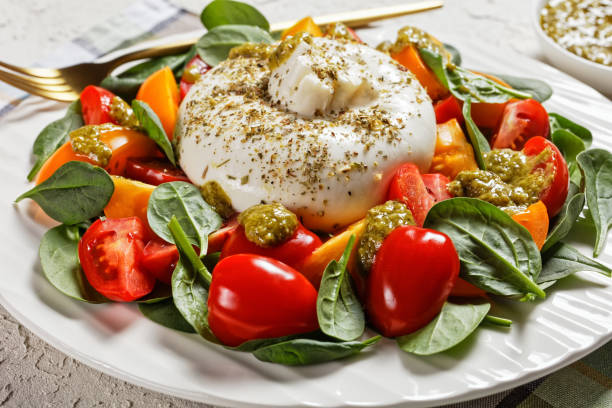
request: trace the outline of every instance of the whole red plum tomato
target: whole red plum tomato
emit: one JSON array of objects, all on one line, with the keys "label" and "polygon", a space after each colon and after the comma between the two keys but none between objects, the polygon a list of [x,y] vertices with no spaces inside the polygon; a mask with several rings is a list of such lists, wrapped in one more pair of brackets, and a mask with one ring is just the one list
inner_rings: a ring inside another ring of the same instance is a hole
[{"label": "whole red plum tomato", "polygon": [[386,336],[393,337],[409,334],[428,324],[440,311],[454,285],[459,273],[460,262],[455,248],[449,236],[437,231],[413,226],[400,226],[388,235],[376,255],[368,282],[366,303],[368,316],[373,326]]},{"label": "whole red plum tomato", "polygon": [[271,338],[314,331],[318,328],[316,308],[317,292],[310,282],[299,272],[278,260],[253,254],[238,254],[220,260],[213,271],[208,300],[208,323],[213,333],[223,344],[234,347],[250,340],[265,338]]}]

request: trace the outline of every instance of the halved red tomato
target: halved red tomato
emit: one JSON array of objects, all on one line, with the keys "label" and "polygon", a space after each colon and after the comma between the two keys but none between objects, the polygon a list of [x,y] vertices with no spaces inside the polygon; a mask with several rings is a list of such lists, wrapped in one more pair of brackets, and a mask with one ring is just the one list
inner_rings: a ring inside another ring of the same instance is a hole
[{"label": "halved red tomato", "polygon": [[426,174],[422,174],[421,177],[429,194],[434,198],[435,202],[437,202],[452,198],[452,195],[448,192],[447,186],[450,182],[449,178],[439,173],[430,173]]},{"label": "halved red tomato", "polygon": [[155,277],[147,272],[140,266],[139,261],[143,251],[146,232],[143,222],[137,216],[119,219],[99,219],[91,225],[80,240],[78,250],[79,259],[86,277],[89,282],[94,289],[111,300],[128,302],[143,297],[153,290],[155,283]]},{"label": "halved red tomato", "polygon": [[548,160],[536,167],[536,169],[541,168],[546,169],[550,167],[554,174],[550,185],[540,193],[540,199],[547,208],[549,220],[558,214],[567,197],[569,185],[569,174],[567,165],[563,156],[556,146],[549,140],[539,136],[531,138],[526,142],[522,151],[526,156],[533,156],[537,155],[547,148],[550,148],[551,154]]},{"label": "halved red tomato", "polygon": [[533,99],[511,101],[507,103],[504,109],[502,120],[498,130],[491,140],[492,149],[510,148],[516,150],[520,150],[531,137],[538,136],[548,138],[550,128],[548,114],[542,105],[537,101]]},{"label": "halved red tomato", "polygon": [[115,95],[114,93],[98,86],[88,85],[81,93],[81,112],[83,115],[83,120],[86,125],[100,125],[104,123],[117,123],[110,114],[111,108],[111,104]]},{"label": "halved red tomato", "polygon": [[191,182],[182,170],[174,166],[167,159],[153,158],[131,158],[127,160],[125,171],[125,177],[156,186],[163,183],[176,181],[180,181]]},{"label": "halved red tomato", "polygon": [[464,120],[462,112],[462,106],[456,98],[452,94],[446,98],[438,101],[434,105],[434,111],[436,119],[436,123],[439,124],[445,123],[451,119],[455,119],[461,124],[463,124]]},{"label": "halved red tomato", "polygon": [[177,248],[175,245],[158,238],[155,238],[148,242],[144,248],[140,259],[140,263],[143,268],[162,282],[169,285],[171,284],[171,277],[179,258],[179,253]]},{"label": "halved red tomato", "polygon": [[256,254],[276,259],[294,268],[300,267],[306,257],[322,244],[320,238],[300,224],[299,224],[292,236],[281,244],[273,247],[261,247],[247,239],[243,226],[238,226],[234,232],[229,237],[225,243],[221,252],[221,259],[236,254]]}]

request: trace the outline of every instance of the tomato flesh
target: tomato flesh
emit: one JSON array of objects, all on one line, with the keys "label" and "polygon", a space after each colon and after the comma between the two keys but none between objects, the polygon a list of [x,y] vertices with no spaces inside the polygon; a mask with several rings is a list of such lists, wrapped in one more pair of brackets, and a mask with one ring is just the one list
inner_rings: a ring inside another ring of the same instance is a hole
[{"label": "tomato flesh", "polygon": [[433,197],[435,202],[437,202],[452,198],[452,195],[448,192],[447,186],[450,182],[450,179],[444,175],[439,173],[430,173],[426,174],[422,174],[421,177],[426,188],[428,193]]},{"label": "tomato flesh", "polygon": [[390,184],[387,196],[387,200],[394,200],[404,203],[410,210],[417,225],[422,226],[428,211],[435,204],[435,199],[429,193],[424,183],[417,166],[411,163],[408,163],[401,166],[396,172]]},{"label": "tomato flesh", "polygon": [[155,277],[143,270],[139,263],[143,251],[146,232],[143,222],[136,217],[117,219],[99,219],[90,226],[79,242],[78,255],[85,275],[88,281],[95,290],[111,300],[129,302],[146,295],[153,290],[155,283]]},{"label": "tomato flesh", "polygon": [[183,171],[172,165],[167,159],[151,158],[145,158],[141,159],[133,158],[127,159],[125,170],[125,177],[156,186],[163,183],[177,181],[181,181],[190,182],[190,181]]},{"label": "tomato flesh", "polygon": [[464,120],[462,112],[462,107],[458,100],[452,95],[451,95],[446,98],[439,101],[434,104],[434,111],[436,119],[436,123],[439,124],[445,123],[452,119],[456,119],[459,123],[463,124]]},{"label": "tomato flesh", "polygon": [[238,254],[220,260],[213,272],[208,301],[208,322],[213,333],[224,345],[237,346],[249,340],[264,338],[271,338],[314,331],[318,328],[316,308],[317,292],[310,282],[299,272],[283,263],[271,258],[249,254]]},{"label": "tomato flesh", "polygon": [[514,150],[521,150],[527,141],[531,138],[537,136],[548,138],[550,128],[548,114],[542,105],[537,101],[533,99],[512,101],[506,104],[500,126],[497,132],[493,137],[491,141],[492,149],[510,148]]},{"label": "tomato flesh", "polygon": [[387,236],[377,254],[368,280],[367,295],[367,310],[371,323],[385,336],[394,337],[411,333],[421,328],[431,321],[439,312],[454,286],[460,267],[459,259],[453,243],[448,236],[438,231],[412,226],[400,226]]},{"label": "tomato flesh", "polygon": [[547,148],[551,150],[551,155],[546,162],[540,164],[536,169],[540,168],[549,169],[554,173],[551,184],[541,192],[539,198],[543,202],[547,209],[549,220],[559,213],[567,197],[569,186],[569,173],[567,165],[563,156],[556,146],[549,140],[543,137],[537,136],[528,140],[523,149],[523,153],[528,156],[533,156],[537,155]]},{"label": "tomato flesh", "polygon": [[160,281],[170,286],[172,275],[179,258],[179,253],[176,246],[158,238],[155,238],[147,243],[143,250],[140,260],[140,265],[148,272],[154,276]]},{"label": "tomato flesh", "polygon": [[221,259],[237,254],[256,254],[276,259],[292,267],[297,269],[312,252],[322,244],[319,237],[307,229],[300,223],[291,237],[279,245],[271,247],[261,247],[247,239],[243,226],[238,226],[225,242],[221,254]]},{"label": "tomato flesh", "polygon": [[187,94],[195,82],[193,78],[194,74],[198,74],[202,75],[209,71],[212,68],[197,55],[196,54],[186,65],[180,82],[180,100],[182,100]]},{"label": "tomato flesh", "polygon": [[80,96],[83,118],[85,125],[95,125],[107,123],[113,123],[117,124],[116,120],[110,115],[112,99],[116,96],[112,92],[100,87],[89,85],[82,91]]}]

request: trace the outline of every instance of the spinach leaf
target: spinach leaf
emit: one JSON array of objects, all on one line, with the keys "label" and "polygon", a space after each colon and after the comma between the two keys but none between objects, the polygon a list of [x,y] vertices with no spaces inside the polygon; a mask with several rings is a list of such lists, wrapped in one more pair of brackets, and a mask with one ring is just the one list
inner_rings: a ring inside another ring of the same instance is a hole
[{"label": "spinach leaf", "polygon": [[65,295],[77,300],[93,303],[98,303],[109,302],[109,300],[93,289],[85,277],[81,268],[78,256],[78,244],[80,239],[79,226],[73,226],[61,225],[47,231],[42,237],[39,249],[39,256],[43,273],[47,280],[58,290]]},{"label": "spinach leaf", "polygon": [[74,130],[80,127],[84,124],[81,112],[81,104],[79,99],[70,104],[66,113],[63,118],[57,120],[52,122],[48,125],[40,132],[35,141],[33,147],[33,154],[36,158],[35,164],[27,176],[28,181],[32,181],[48,158],[69,139],[69,133]]},{"label": "spinach leaf", "polygon": [[100,214],[112,196],[114,189],[114,184],[110,176],[103,169],[84,162],[72,161],[63,165],[50,177],[42,183],[17,198],[16,203],[27,197],[38,203],[48,216],[65,224],[71,225],[86,221]]},{"label": "spinach leaf", "polygon": [[138,121],[148,135],[162,150],[172,164],[176,166],[176,162],[174,152],[171,144],[166,134],[159,118],[155,112],[150,107],[147,103],[137,100],[132,100],[132,108]]},{"label": "spinach leaf", "polygon": [[552,88],[545,82],[537,79],[519,77],[503,74],[492,74],[501,79],[508,84],[514,89],[531,94],[534,99],[540,102],[543,102],[547,100],[552,96],[553,92]]},{"label": "spinach leaf", "polygon": [[317,299],[317,314],[320,327],[324,334],[339,340],[346,341],[353,340],[361,336],[365,329],[365,317],[359,301],[351,288],[350,278],[347,274],[346,269],[356,237],[352,235],[339,262],[332,260],[325,269],[322,277]]},{"label": "spinach leaf", "polygon": [[376,336],[364,341],[334,342],[300,338],[286,341],[259,348],[252,352],[258,360],[291,366],[306,365],[331,361],[340,359],[355,355],[367,347],[374,344],[380,340],[382,336]]},{"label": "spinach leaf", "polygon": [[460,52],[457,48],[450,44],[446,43],[442,44],[446,50],[451,54],[451,61],[454,65],[459,66],[460,66],[462,62],[462,58]]},{"label": "spinach leaf", "polygon": [[195,330],[199,334],[205,339],[214,343],[220,343],[218,341],[208,326],[208,309],[207,305],[208,297],[208,284],[201,275],[196,272],[192,266],[181,258],[177,264],[172,276],[172,293],[174,304],[183,317]]},{"label": "spinach leaf", "polygon": [[584,193],[579,192],[579,187],[573,183],[570,183],[567,199],[550,230],[543,246],[541,249],[541,253],[545,253],[555,244],[567,236],[573,227],[585,204],[585,197]]},{"label": "spinach leaf", "polygon": [[612,270],[606,266],[581,254],[579,251],[569,245],[562,242],[558,242],[543,255],[543,267],[540,275],[537,280],[539,284],[556,281],[566,277],[576,272],[583,271],[592,271],[597,272],[609,277],[612,276]]},{"label": "spinach leaf", "polygon": [[401,349],[406,352],[419,355],[432,355],[449,349],[459,344],[473,332],[474,332],[489,311],[490,307],[490,303],[485,303],[477,305],[467,304],[455,304],[446,302],[443,306],[438,316],[427,325],[417,331],[407,335],[397,337],[396,341]]},{"label": "spinach leaf", "polygon": [[557,130],[564,130],[572,133],[581,139],[584,143],[586,147],[590,146],[592,142],[592,136],[591,132],[587,129],[568,119],[559,114],[555,113],[549,113],[550,132],[552,136]]},{"label": "spinach leaf", "polygon": [[191,325],[184,319],[174,304],[172,299],[167,299],[165,300],[153,303],[140,303],[138,307],[142,314],[150,320],[163,326],[172,329],[188,333],[195,333],[195,331]]},{"label": "spinach leaf", "polygon": [[274,41],[268,32],[256,26],[244,25],[221,25],[212,29],[202,36],[196,44],[196,48],[199,55],[208,65],[214,66],[227,58],[230,50],[239,45],[246,43],[265,43],[269,44]]},{"label": "spinach leaf", "polygon": [[231,24],[236,25],[244,25],[257,26],[269,32],[270,25],[266,18],[255,8],[245,3],[231,0],[214,0],[205,7],[200,16],[201,21],[208,31],[218,26]]},{"label": "spinach leaf", "polygon": [[474,122],[471,116],[471,101],[469,96],[465,102],[464,102],[462,110],[471,144],[474,150],[475,158],[480,169],[486,170],[486,165],[483,156],[491,150],[488,140],[485,137]]},{"label": "spinach leaf", "polygon": [[139,298],[134,302],[146,304],[151,304],[167,300],[172,297],[171,289],[169,286],[158,281],[153,289],[153,291],[143,297]]},{"label": "spinach leaf", "polygon": [[459,66],[448,64],[444,64],[442,57],[438,54],[426,49],[422,48],[418,50],[423,60],[434,73],[440,82],[458,99],[465,101],[469,98],[475,102],[494,103],[503,103],[513,98],[525,99],[533,97],[532,95],[515,89],[507,88],[479,74],[474,73]]},{"label": "spinach leaf", "polygon": [[584,175],[585,179],[586,202],[591,214],[596,230],[596,240],[593,253],[593,256],[597,257],[601,251],[605,247],[608,229],[612,223],[612,153],[602,149],[591,149],[580,153],[577,157],[577,161]]},{"label": "spinach leaf", "polygon": [[176,216],[182,228],[186,233],[190,243],[199,247],[202,254],[206,254],[208,235],[219,228],[222,222],[221,218],[210,205],[205,202],[196,186],[186,182],[171,182],[161,184],[154,190],[149,199],[147,214],[149,224],[154,232],[166,241],[174,243],[173,238],[168,226],[172,216]]},{"label": "spinach leaf", "polygon": [[271,345],[287,341],[296,339],[305,336],[303,335],[291,335],[275,338],[256,339],[247,341],[235,347],[223,346],[227,349],[236,351],[247,352],[253,352],[258,349]]},{"label": "spinach leaf", "polygon": [[458,197],[439,202],[430,209],[425,221],[424,226],[447,234],[452,240],[461,261],[461,277],[473,284],[491,293],[508,296],[522,295],[530,300],[534,295],[544,298],[545,294],[535,282],[541,270],[541,262],[540,253],[529,232],[496,206],[481,200],[472,198]]},{"label": "spinach leaf", "polygon": [[141,85],[150,75],[166,66],[170,67],[176,76],[180,78],[185,64],[195,55],[195,47],[192,47],[188,52],[181,54],[154,58],[134,66],[117,76],[107,76],[100,84],[100,86],[111,91],[125,100],[130,101],[135,97]]}]

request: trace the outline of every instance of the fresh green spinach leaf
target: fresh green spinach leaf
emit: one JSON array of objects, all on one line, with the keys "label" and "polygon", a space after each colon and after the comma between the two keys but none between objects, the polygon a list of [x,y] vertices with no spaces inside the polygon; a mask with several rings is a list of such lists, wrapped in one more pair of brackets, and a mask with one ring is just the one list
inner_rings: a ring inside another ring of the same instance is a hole
[{"label": "fresh green spinach leaf", "polygon": [[199,334],[205,339],[214,343],[220,343],[218,341],[208,326],[208,309],[207,305],[208,297],[208,284],[202,276],[194,270],[190,263],[180,259],[176,266],[172,276],[172,292],[174,304],[183,317],[195,330]]},{"label": "fresh green spinach leaf", "polygon": [[53,175],[43,182],[17,198],[16,203],[25,198],[30,198],[38,203],[48,216],[65,224],[71,225],[86,221],[100,214],[112,196],[114,189],[114,184],[110,176],[103,169],[84,162],[72,161],[61,166]]},{"label": "fresh green spinach leaf", "polygon": [[269,44],[274,41],[268,32],[256,26],[244,25],[221,25],[212,29],[202,36],[196,44],[196,48],[199,55],[208,65],[214,66],[227,58],[231,49],[239,45],[246,43],[265,43]]},{"label": "fresh green spinach leaf", "polygon": [[125,100],[130,101],[134,98],[143,82],[153,73],[167,66],[171,68],[176,77],[180,78],[185,65],[195,54],[195,47],[192,47],[188,52],[181,54],[154,58],[134,66],[122,73],[116,76],[111,75],[105,78],[100,84],[100,86],[111,91]]},{"label": "fresh green spinach leaf", "polygon": [[78,256],[78,245],[80,238],[79,226],[73,226],[61,225],[48,230],[42,237],[39,249],[39,256],[43,273],[47,280],[58,290],[65,295],[77,300],[92,303],[98,303],[109,302],[109,300],[93,289],[85,277],[81,268]]},{"label": "fresh green spinach leaf", "polygon": [[584,141],[573,133],[563,129],[558,129],[552,133],[551,139],[556,146],[557,146],[564,157],[567,165],[570,176],[570,180],[577,185],[581,185],[582,175],[576,161],[577,155],[586,149]]},{"label": "fresh green spinach leaf", "polygon": [[184,319],[174,304],[173,299],[167,299],[153,303],[139,303],[138,307],[143,315],[152,321],[168,328],[188,333],[195,333],[195,331],[191,325]]},{"label": "fresh green spinach leaf", "polygon": [[172,295],[171,291],[171,287],[158,281],[155,285],[153,291],[146,295],[134,301],[137,303],[151,304],[163,301],[169,299]]},{"label": "fresh green spinach leaf", "polygon": [[485,303],[476,305],[470,304],[455,304],[446,302],[443,306],[438,316],[427,325],[417,331],[407,335],[397,337],[396,341],[401,349],[406,352],[419,355],[432,355],[449,349],[457,345],[467,338],[471,333],[475,331],[487,314],[490,308],[490,303]]},{"label": "fresh green spinach leaf", "polygon": [[172,235],[168,228],[168,224],[173,216],[176,216],[182,228],[186,233],[190,243],[199,247],[202,254],[206,254],[208,235],[219,228],[222,223],[222,219],[209,204],[205,202],[196,186],[185,182],[170,182],[159,185],[150,196],[147,213],[148,222],[154,232],[166,241],[174,243]]},{"label": "fresh green spinach leaf", "polygon": [[150,107],[147,103],[137,100],[132,100],[132,108],[139,123],[148,135],[161,149],[172,164],[176,166],[176,162],[173,148],[166,134],[159,118],[155,112]]},{"label": "fresh green spinach leaf", "polygon": [[442,57],[438,54],[422,47],[419,51],[422,58],[427,65],[434,73],[442,85],[443,85],[457,98],[463,101],[470,99],[475,102],[492,103],[503,103],[513,98],[524,99],[531,98],[532,95],[518,90],[505,87],[479,74],[474,73],[459,66],[451,64],[445,64]]},{"label": "fresh green spinach leaf", "polygon": [[556,219],[549,232],[545,242],[541,249],[541,253],[545,253],[558,242],[565,238],[571,230],[584,207],[585,201],[585,195],[579,191],[579,187],[573,183],[570,183],[568,192],[568,196]]},{"label": "fresh green spinach leaf", "polygon": [[354,340],[362,335],[365,329],[365,317],[359,301],[351,287],[350,278],[347,274],[347,266],[356,237],[352,235],[339,261],[332,260],[325,269],[322,277],[317,299],[317,314],[320,328],[326,335],[342,341]]},{"label": "fresh green spinach leaf", "polygon": [[457,48],[450,44],[446,43],[442,44],[446,50],[451,54],[451,61],[454,65],[459,66],[460,66],[462,62],[462,58],[460,52]]},{"label": "fresh green spinach leaf", "polygon": [[592,142],[592,134],[589,130],[565,117],[559,114],[555,113],[549,113],[550,132],[552,136],[557,130],[564,130],[568,132],[572,133],[581,139],[584,143],[586,147],[590,146]]},{"label": "fresh green spinach leaf", "polygon": [[580,153],[577,157],[577,162],[583,172],[585,180],[585,185],[586,201],[596,229],[596,239],[593,254],[596,258],[605,246],[609,227],[612,225],[612,153],[602,149],[591,149]]},{"label": "fresh green spinach leaf", "polygon": [[235,347],[225,346],[226,349],[237,351],[246,352],[253,352],[258,349],[271,345],[303,337],[305,335],[292,335],[274,338],[256,339],[245,342]]},{"label": "fresh green spinach leaf", "polygon": [[268,32],[270,25],[266,18],[254,7],[242,2],[230,0],[214,0],[205,7],[200,16],[201,21],[208,31],[218,26],[225,25],[244,25],[257,26]]},{"label": "fresh green spinach leaf", "polygon": [[79,99],[70,104],[64,117],[52,122],[48,125],[40,132],[35,141],[33,147],[33,154],[36,158],[34,165],[27,177],[29,181],[33,180],[49,157],[69,139],[69,133],[74,130],[84,125],[81,110],[81,104]]},{"label": "fresh green spinach leaf", "polygon": [[459,197],[439,202],[430,209],[423,226],[446,233],[453,241],[461,262],[461,277],[475,285],[491,293],[508,296],[520,295],[530,299],[534,295],[544,298],[545,294],[535,282],[541,270],[541,260],[540,253],[529,232],[515,221],[507,214],[492,204],[478,199]]},{"label": "fresh green spinach leaf", "polygon": [[558,242],[547,251],[543,256],[543,266],[542,271],[538,278],[538,283],[540,284],[557,281],[570,275],[580,271],[592,271],[597,272],[609,277],[612,276],[612,270],[606,266],[581,254],[579,251],[569,245],[562,242]]},{"label": "fresh green spinach leaf", "polygon": [[365,348],[374,344],[380,340],[382,336],[376,336],[364,341],[334,342],[300,338],[286,341],[259,348],[252,352],[258,360],[291,366],[308,365],[336,360],[352,356],[357,354]]},{"label": "fresh green spinach leaf", "polygon": [[474,151],[476,161],[480,169],[486,170],[486,166],[484,156],[487,153],[491,150],[488,140],[487,140],[473,120],[471,116],[471,101],[469,96],[465,102],[464,102],[462,110],[468,132],[468,135]]},{"label": "fresh green spinach leaf", "polygon": [[552,96],[553,92],[552,88],[544,81],[536,79],[519,77],[503,74],[493,74],[494,76],[499,78],[508,84],[514,89],[528,93],[535,99],[540,102],[543,102],[547,100]]}]

